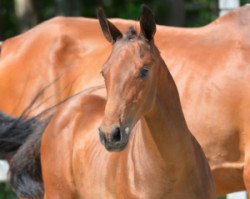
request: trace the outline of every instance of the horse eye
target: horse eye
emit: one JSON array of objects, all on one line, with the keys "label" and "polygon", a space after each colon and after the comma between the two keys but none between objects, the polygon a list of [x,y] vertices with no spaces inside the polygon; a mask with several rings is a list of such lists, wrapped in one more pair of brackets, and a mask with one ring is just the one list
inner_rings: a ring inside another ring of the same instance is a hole
[{"label": "horse eye", "polygon": [[148,75],[149,69],[147,68],[142,68],[140,71],[139,77],[143,79],[144,78]]},{"label": "horse eye", "polygon": [[104,72],[102,71],[100,71],[100,73],[102,76],[103,78],[104,76]]}]

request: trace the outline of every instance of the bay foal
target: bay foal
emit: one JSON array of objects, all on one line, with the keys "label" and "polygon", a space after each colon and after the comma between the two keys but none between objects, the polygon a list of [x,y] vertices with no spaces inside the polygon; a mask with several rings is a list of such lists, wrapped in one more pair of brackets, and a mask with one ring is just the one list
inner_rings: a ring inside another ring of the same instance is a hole
[{"label": "bay foal", "polygon": [[[250,194],[250,86],[249,82],[250,76],[249,64],[250,60],[250,6],[244,6],[235,10],[205,26],[197,28],[176,28],[158,25],[154,40],[175,81],[178,88],[182,106],[187,123],[191,131],[202,147],[209,162],[216,184],[216,191],[219,196],[228,193],[247,189]],[[41,24],[22,34],[7,40],[2,43],[0,58],[0,110],[10,115],[18,117],[30,104],[39,91],[45,90],[26,115],[29,118],[73,95],[84,89],[103,84],[103,79],[99,74],[101,66],[109,55],[112,47],[104,38],[99,26],[99,22],[94,19],[79,17],[57,17]],[[133,25],[137,27],[138,23],[132,20],[112,19],[111,21],[121,30],[127,30],[129,26]],[[4,156],[1,146],[0,151]]]},{"label": "bay foal", "polygon": [[[98,14],[102,30],[107,40],[113,44],[113,49],[101,72],[104,78],[107,91],[107,100],[94,95],[84,95],[73,100],[62,107],[52,120],[45,132],[42,142],[42,170],[45,188],[45,199],[83,198],[90,199],[130,199],[134,198],[149,199],[215,199],[214,185],[208,164],[200,146],[188,130],[182,111],[176,86],[158,50],[154,44],[153,37],[156,31],[155,21],[149,8],[144,5],[140,21],[141,32],[139,36],[134,28],[130,28],[124,36],[115,26],[106,19],[104,13],[100,10]],[[97,132],[99,126],[99,137]]]}]

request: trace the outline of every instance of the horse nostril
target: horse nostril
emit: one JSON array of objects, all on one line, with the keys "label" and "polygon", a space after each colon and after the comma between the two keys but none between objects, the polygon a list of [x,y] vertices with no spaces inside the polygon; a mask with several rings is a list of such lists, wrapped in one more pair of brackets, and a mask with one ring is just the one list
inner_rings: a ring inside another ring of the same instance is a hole
[{"label": "horse nostril", "polygon": [[99,137],[102,144],[105,145],[106,143],[106,138],[104,133],[101,128],[97,129],[99,130]]},{"label": "horse nostril", "polygon": [[116,127],[112,132],[111,139],[113,142],[117,142],[121,141],[121,132],[119,127]]}]

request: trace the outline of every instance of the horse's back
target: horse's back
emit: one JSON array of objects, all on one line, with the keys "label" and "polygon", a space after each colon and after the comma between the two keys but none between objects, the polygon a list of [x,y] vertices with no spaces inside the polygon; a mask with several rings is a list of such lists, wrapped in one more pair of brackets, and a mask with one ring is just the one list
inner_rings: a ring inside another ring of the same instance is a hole
[{"label": "horse's back", "polygon": [[179,91],[184,114],[190,129],[201,145],[208,159],[215,178],[218,193],[224,194],[230,191],[238,191],[244,189],[245,186],[242,178],[245,153],[244,151],[247,144],[250,140],[248,135],[250,134],[249,125],[249,103],[250,89],[249,85],[250,73],[250,37],[248,36],[250,31],[250,6],[245,6],[234,11],[216,20],[210,24],[201,28],[187,29],[176,29],[172,28],[164,30],[166,35],[163,52],[164,56],[177,85]]},{"label": "horse's back", "polygon": [[[47,107],[52,105],[68,96],[76,93],[88,87],[95,86],[99,83],[103,83],[103,81],[99,76],[99,71],[103,62],[107,58],[111,48],[102,36],[97,20],[88,18],[55,17],[55,18],[42,23],[26,32],[15,37],[6,40],[2,43],[0,65],[0,86],[2,103],[0,103],[0,109],[11,114],[18,115],[28,106],[32,99],[37,93],[37,91],[47,87],[43,95],[44,99],[39,98],[40,102],[39,108],[36,112],[41,111]],[[119,26],[125,28],[132,24],[133,21],[118,19],[114,19]],[[13,85],[10,90],[8,85]]]}]

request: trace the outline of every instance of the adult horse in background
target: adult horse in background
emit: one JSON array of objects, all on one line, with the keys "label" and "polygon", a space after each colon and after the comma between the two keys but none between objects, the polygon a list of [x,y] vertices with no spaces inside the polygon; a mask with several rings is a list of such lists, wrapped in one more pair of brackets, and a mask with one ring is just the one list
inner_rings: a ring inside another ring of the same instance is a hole
[{"label": "adult horse in background", "polygon": [[[244,6],[218,19],[206,26],[199,28],[175,28],[163,26],[157,26],[157,32],[155,36],[155,42],[175,81],[180,94],[181,103],[189,128],[201,145],[208,160],[214,176],[217,194],[223,194],[246,189],[250,192],[249,159],[249,151],[250,120],[249,115],[250,91],[249,86],[250,40],[249,36],[250,28],[250,6]],[[111,48],[102,36],[97,20],[84,18],[68,18],[58,17],[40,25],[23,34],[3,42],[0,60],[0,110],[12,115],[18,116],[32,101],[39,91],[43,91],[31,110],[26,115],[32,116],[68,97],[86,88],[104,83],[99,74],[102,65],[109,55]],[[135,21],[116,19],[111,20],[119,29],[126,30],[129,26],[133,26],[137,29],[140,29]],[[104,89],[97,92],[105,95]]]},{"label": "adult horse in background", "polygon": [[[130,28],[124,36],[115,26],[106,19],[102,10],[98,12],[101,26],[106,39],[113,44],[112,52],[102,69],[102,74],[104,78],[107,91],[107,101],[100,97],[92,95],[86,95],[73,100],[66,105],[62,106],[60,110],[52,120],[45,132],[42,141],[41,155],[42,169],[45,191],[44,199],[85,198],[91,199],[100,198],[122,198],[131,199],[139,198],[150,199],[154,198],[183,199],[215,199],[215,193],[213,181],[209,166],[200,146],[188,129],[182,111],[176,86],[153,40],[156,28],[153,16],[149,7],[143,6],[143,10],[140,20],[141,32],[138,36],[134,28]],[[105,148],[101,146],[98,135],[98,125],[100,139]]]}]

